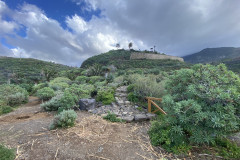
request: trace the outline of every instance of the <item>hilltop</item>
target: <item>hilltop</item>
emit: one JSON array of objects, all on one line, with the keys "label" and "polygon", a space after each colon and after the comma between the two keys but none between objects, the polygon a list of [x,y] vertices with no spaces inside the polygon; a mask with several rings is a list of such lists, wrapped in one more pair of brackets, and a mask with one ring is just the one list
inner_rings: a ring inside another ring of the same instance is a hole
[{"label": "hilltop", "polygon": [[40,60],[29,58],[21,58],[4,57],[0,57],[0,84],[6,83],[7,82],[8,76],[13,74],[18,78],[25,78],[31,81],[31,82],[38,81],[41,77],[41,73],[44,68],[53,69],[57,72],[59,72],[65,70],[67,70],[73,68],[65,65],[59,64],[57,64],[52,62],[48,62]]},{"label": "hilltop", "polygon": [[[151,69],[156,68],[158,69],[167,71],[177,69],[183,68],[188,66],[185,62],[177,61],[179,60],[163,59],[132,59],[130,58],[132,53],[144,53],[140,51],[129,50],[125,50],[121,49],[122,50],[112,50],[108,52],[97,55],[89,58],[82,63],[81,68],[87,68],[93,65],[94,64],[98,64],[106,66],[109,65],[113,65],[117,68],[122,70],[129,69],[134,69],[139,68],[144,69],[142,68]],[[153,51],[148,53],[153,54]],[[149,52],[143,52],[146,54]],[[155,52],[154,52],[156,54],[160,54]]]}]

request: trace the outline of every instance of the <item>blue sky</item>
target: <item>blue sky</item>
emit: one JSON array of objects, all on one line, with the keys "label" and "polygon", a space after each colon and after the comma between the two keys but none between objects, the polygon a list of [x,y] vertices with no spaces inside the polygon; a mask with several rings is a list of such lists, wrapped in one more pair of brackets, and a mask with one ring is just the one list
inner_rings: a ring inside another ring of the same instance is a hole
[{"label": "blue sky", "polygon": [[35,58],[75,66],[80,66],[85,59],[91,56],[102,53],[115,48],[116,43],[120,43],[121,47],[127,49],[128,43],[133,42],[133,49],[148,50],[155,45],[157,51],[176,56],[182,56],[200,51],[205,48],[218,47],[240,47],[240,12],[239,8],[240,4],[239,0],[156,0],[57,0],[0,0],[0,56],[25,57]]}]

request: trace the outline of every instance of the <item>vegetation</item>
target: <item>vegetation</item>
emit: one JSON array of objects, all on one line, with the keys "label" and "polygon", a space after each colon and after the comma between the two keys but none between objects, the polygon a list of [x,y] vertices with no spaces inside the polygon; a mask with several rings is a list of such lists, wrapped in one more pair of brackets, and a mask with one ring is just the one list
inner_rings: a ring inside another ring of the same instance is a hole
[{"label": "vegetation", "polygon": [[[18,84],[23,84],[21,83],[30,84],[38,83],[45,80],[46,80],[47,77],[45,77],[44,72],[45,69],[51,70],[55,70],[57,73],[63,71],[68,70],[73,68],[63,65],[50,62],[47,62],[35,59],[25,58],[21,58],[1,57],[0,60],[0,84],[6,84],[9,77],[11,79],[11,83]],[[55,77],[58,74],[54,74]]]},{"label": "vegetation", "polygon": [[15,150],[13,149],[6,148],[4,145],[0,144],[0,159],[3,160],[14,160],[15,158]]},{"label": "vegetation", "polygon": [[109,113],[107,115],[102,118],[111,122],[123,122],[123,120],[119,118],[118,119],[114,113],[107,112]]},{"label": "vegetation", "polygon": [[65,128],[74,126],[76,118],[77,118],[77,115],[75,111],[73,110],[63,110],[62,112],[55,116],[53,122],[50,124],[50,128],[51,130],[57,128]]},{"label": "vegetation", "polygon": [[240,101],[239,97],[240,93],[240,79],[237,75],[230,71],[228,71],[225,65],[221,64],[217,66],[205,65],[196,65],[189,69],[183,69],[175,72],[169,79],[166,84],[166,89],[168,94],[163,97],[163,109],[168,113],[161,122],[159,121],[154,122],[149,132],[152,144],[157,145],[161,145],[165,148],[172,151],[177,148],[188,148],[188,145],[193,144],[209,144],[213,143],[217,137],[223,137],[230,133],[235,132],[239,129],[239,109]]},{"label": "vegetation", "polygon": [[55,93],[53,89],[49,87],[45,87],[37,91],[37,97],[38,97],[43,100],[48,100],[55,96]]},{"label": "vegetation", "polygon": [[95,100],[100,101],[105,105],[108,105],[115,101],[114,94],[114,90],[108,87],[106,88],[104,87],[100,89],[97,94],[97,99]]}]

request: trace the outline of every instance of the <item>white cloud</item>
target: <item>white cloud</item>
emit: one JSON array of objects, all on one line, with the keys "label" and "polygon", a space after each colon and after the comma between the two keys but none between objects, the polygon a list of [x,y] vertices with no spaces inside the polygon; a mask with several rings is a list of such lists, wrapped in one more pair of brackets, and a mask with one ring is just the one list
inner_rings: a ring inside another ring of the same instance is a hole
[{"label": "white cloud", "polygon": [[[240,45],[240,10],[238,9],[240,5],[240,1],[236,0],[195,0],[191,1],[187,0],[163,0],[159,1],[153,0],[117,0],[113,1],[97,0],[84,0],[87,4],[86,11],[101,9],[101,18],[93,16],[90,21],[86,21],[77,14],[66,16],[65,22],[68,28],[66,29],[62,28],[59,22],[48,17],[44,12],[36,6],[25,3],[16,10],[10,10],[3,1],[0,0],[0,27],[1,25],[0,35],[6,39],[8,43],[17,48],[7,51],[17,56],[21,53],[24,57],[30,57],[53,61],[71,65],[80,65],[82,61],[89,57],[115,48],[115,43],[120,43],[122,48],[127,48],[129,42],[133,42],[133,49],[149,49],[155,45],[157,50],[168,54],[181,56],[189,53],[193,53],[207,47],[236,46]],[[22,28],[22,26],[26,27],[26,37],[21,37],[16,34],[16,30]],[[84,1],[73,0],[76,4],[80,5]],[[12,21],[7,21],[3,18],[6,14]],[[1,56],[3,51],[3,46],[0,46]],[[10,34],[15,36],[8,36]]]}]

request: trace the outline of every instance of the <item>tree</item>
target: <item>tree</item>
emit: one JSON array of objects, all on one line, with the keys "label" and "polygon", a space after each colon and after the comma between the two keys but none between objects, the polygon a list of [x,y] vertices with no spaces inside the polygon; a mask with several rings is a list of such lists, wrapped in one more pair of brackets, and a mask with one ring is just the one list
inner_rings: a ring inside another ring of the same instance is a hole
[{"label": "tree", "polygon": [[132,49],[133,44],[131,41],[128,46],[130,51],[131,47]]},{"label": "tree", "polygon": [[50,79],[55,77],[57,75],[57,71],[53,68],[46,68],[48,67],[42,69],[44,70],[42,71],[44,76],[48,82],[49,80],[50,82]]},{"label": "tree", "polygon": [[120,47],[120,43],[117,43],[116,46],[117,49],[121,48]]}]

